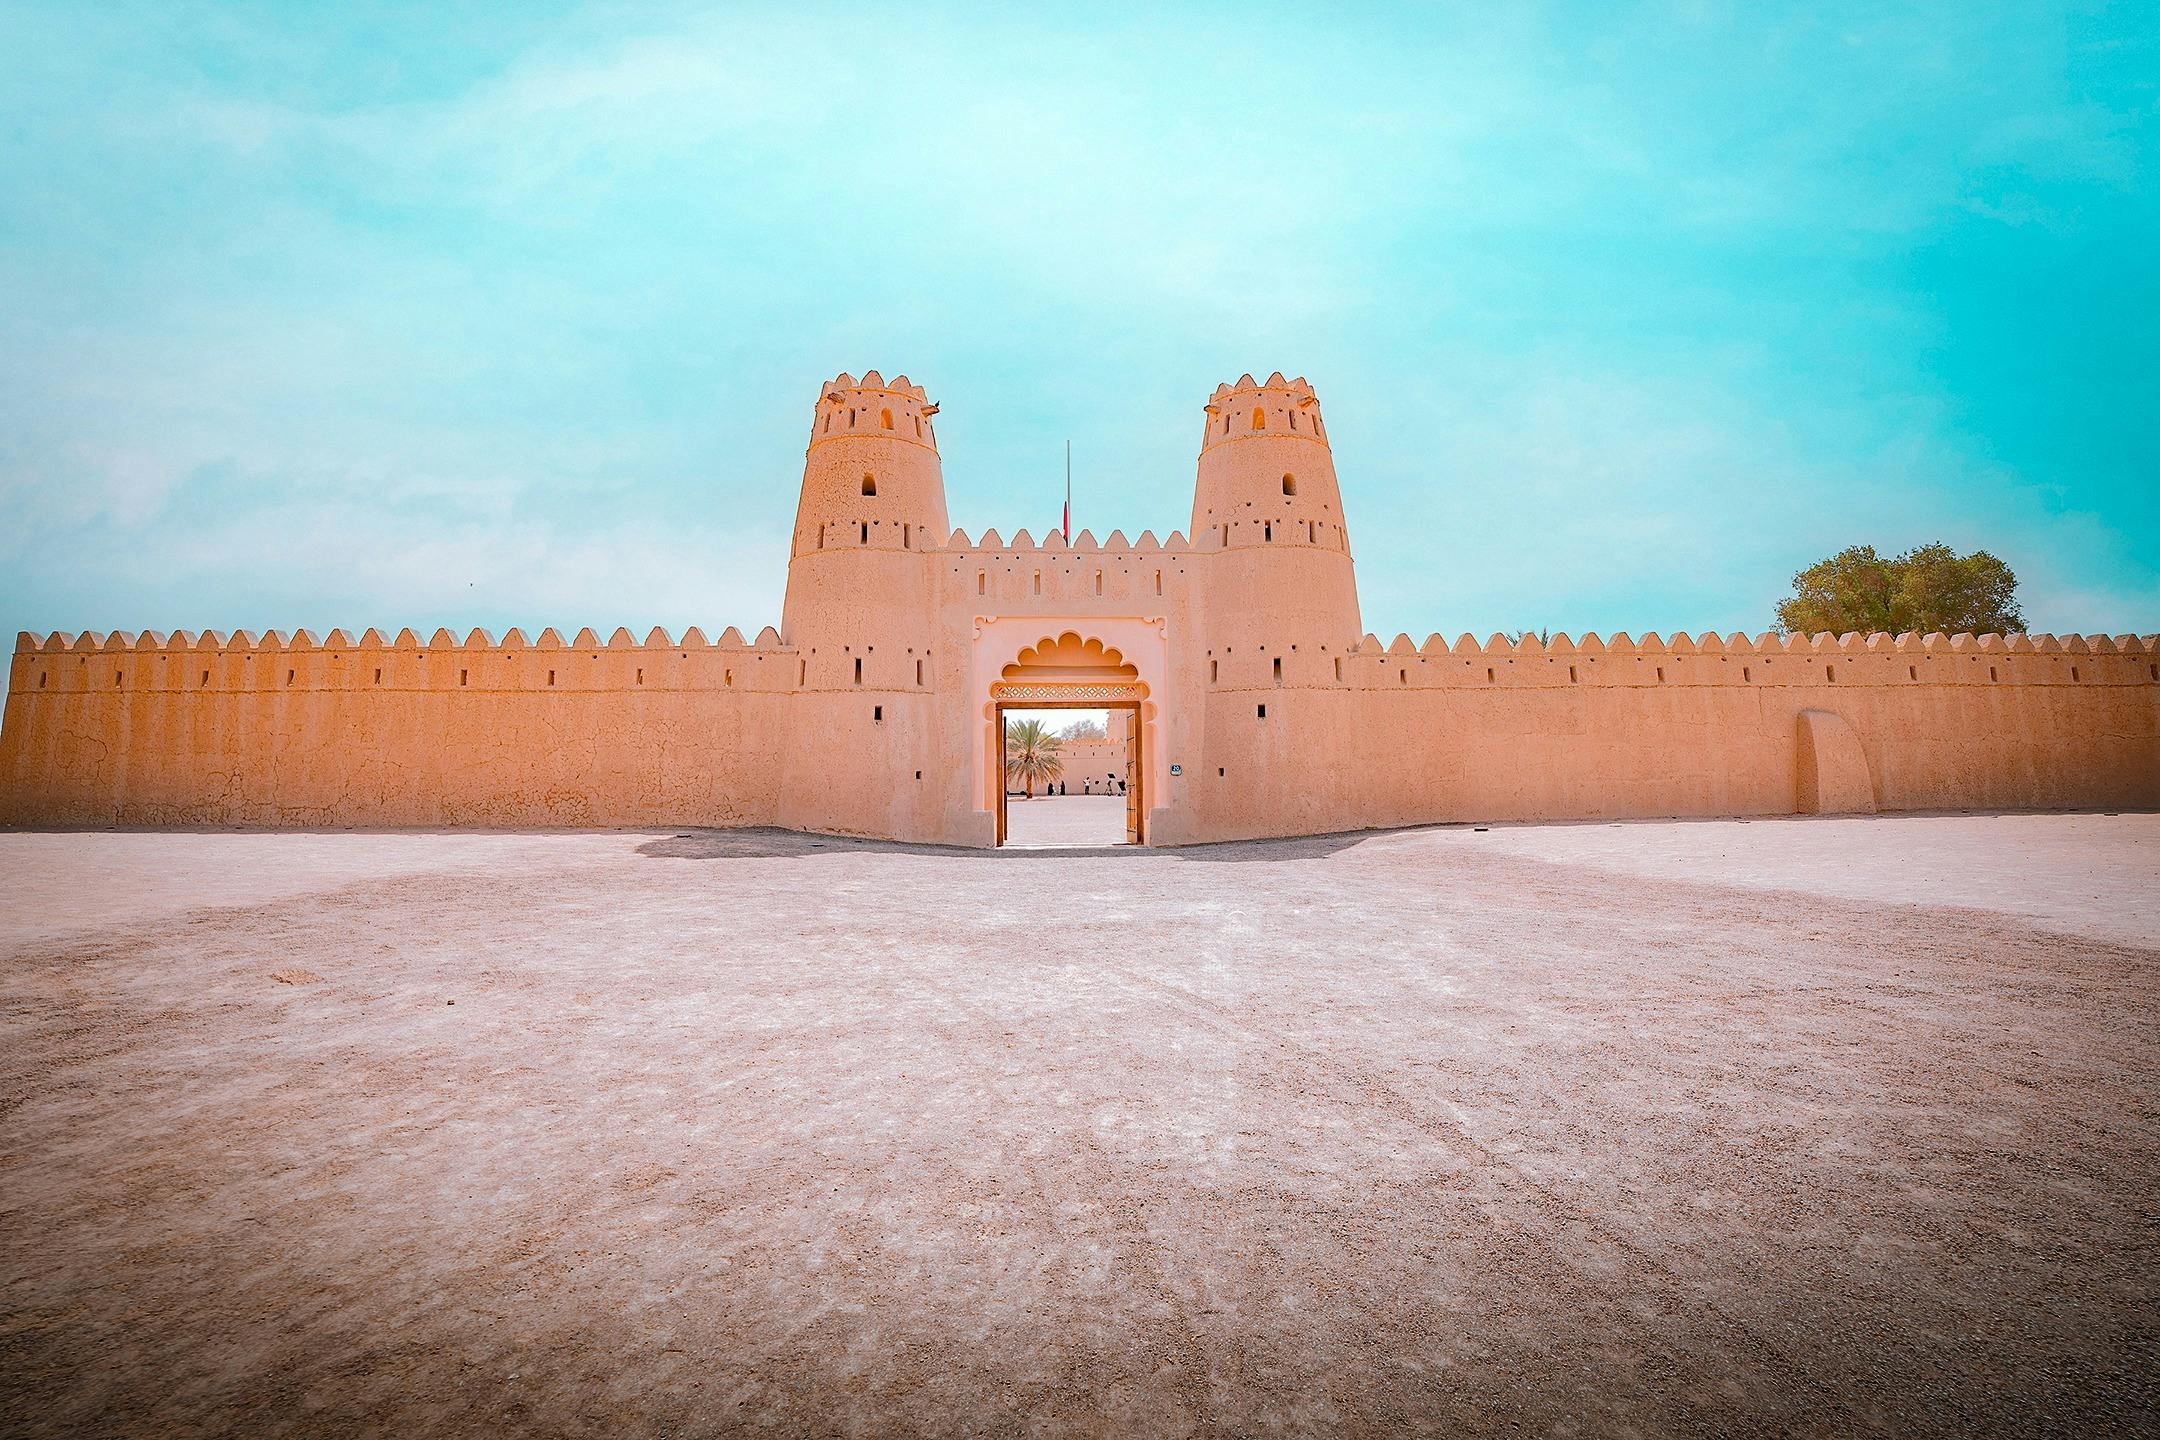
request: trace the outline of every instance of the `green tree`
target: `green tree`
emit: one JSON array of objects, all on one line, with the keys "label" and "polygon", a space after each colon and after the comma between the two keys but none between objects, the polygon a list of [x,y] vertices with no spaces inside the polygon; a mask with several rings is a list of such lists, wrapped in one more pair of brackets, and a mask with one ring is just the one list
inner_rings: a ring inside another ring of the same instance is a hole
[{"label": "green tree", "polygon": [[1008,722],[1005,737],[1005,766],[1009,779],[1017,779],[1023,784],[1026,798],[1033,798],[1035,783],[1055,781],[1062,773],[1062,760],[1058,753],[1062,745],[1061,737],[1037,719]]},{"label": "green tree", "polygon": [[1886,560],[1868,546],[1849,547],[1793,576],[1793,594],[1777,605],[1777,628],[1784,633],[1990,633],[2021,633],[2025,624],[2015,599],[2016,577],[2003,561],[1983,550],[1960,556],[1944,543],[1925,545]]}]

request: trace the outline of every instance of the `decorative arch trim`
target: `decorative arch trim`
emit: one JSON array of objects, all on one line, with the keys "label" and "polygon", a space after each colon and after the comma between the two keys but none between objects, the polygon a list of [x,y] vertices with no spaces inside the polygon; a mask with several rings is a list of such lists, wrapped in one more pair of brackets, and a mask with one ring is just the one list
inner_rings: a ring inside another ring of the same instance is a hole
[{"label": "decorative arch trim", "polygon": [[1056,635],[1047,635],[1024,649],[1000,670],[1001,682],[1057,680],[1124,683],[1138,681],[1138,669],[1127,661],[1118,649],[1093,636],[1083,637],[1077,630],[1068,630]]}]

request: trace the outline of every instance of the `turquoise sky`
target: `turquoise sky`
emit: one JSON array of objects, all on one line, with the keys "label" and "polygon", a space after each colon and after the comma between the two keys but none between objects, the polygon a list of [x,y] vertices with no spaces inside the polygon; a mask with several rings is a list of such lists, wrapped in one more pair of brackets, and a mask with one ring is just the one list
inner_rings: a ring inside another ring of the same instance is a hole
[{"label": "turquoise sky", "polygon": [[841,370],[907,372],[937,398],[952,518],[970,531],[1054,525],[1065,439],[1075,442],[1078,526],[1185,528],[1205,395],[1244,370],[1309,376],[1327,407],[1370,630],[1761,630],[1795,570],[1844,544],[1987,546],[2013,564],[2035,630],[2160,630],[2160,204],[2160,11],[2153,7],[1502,6],[1179,10],[1108,6],[1046,22],[1017,7],[394,6],[69,4],[0,6],[0,628],[687,626],[776,624],[803,441],[819,382]]}]

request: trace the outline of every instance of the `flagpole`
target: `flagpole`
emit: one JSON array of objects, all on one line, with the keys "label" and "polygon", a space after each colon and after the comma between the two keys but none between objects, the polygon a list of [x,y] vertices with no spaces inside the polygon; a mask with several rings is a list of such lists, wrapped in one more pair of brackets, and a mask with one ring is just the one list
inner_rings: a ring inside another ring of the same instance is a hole
[{"label": "flagpole", "polygon": [[1066,445],[1066,490],[1063,517],[1063,537],[1066,544],[1071,544],[1070,527],[1071,484],[1071,442],[1068,438]]}]

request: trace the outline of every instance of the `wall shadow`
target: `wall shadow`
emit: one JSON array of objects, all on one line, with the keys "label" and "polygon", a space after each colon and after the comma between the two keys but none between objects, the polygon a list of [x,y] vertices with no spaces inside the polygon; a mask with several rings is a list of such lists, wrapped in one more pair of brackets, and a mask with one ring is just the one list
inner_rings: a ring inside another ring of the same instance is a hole
[{"label": "wall shadow", "polygon": [[1224,842],[1189,847],[1157,848],[1129,845],[976,848],[805,833],[770,827],[682,831],[637,845],[635,853],[650,858],[708,861],[723,860],[790,859],[840,853],[874,853],[1005,863],[1051,862],[1075,858],[1163,859],[1201,863],[1277,862],[1326,857],[1383,832],[1355,832],[1324,836]]},{"label": "wall shadow", "polygon": [[804,858],[811,855],[862,851],[933,856],[959,856],[972,853],[964,848],[813,834],[770,827],[684,831],[647,841],[636,848],[637,854],[652,858],[704,860]]},{"label": "wall shadow", "polygon": [[1150,853],[1145,847],[1125,845],[990,849],[806,833],[768,827],[687,831],[648,841],[638,846],[635,853],[651,858],[698,860],[782,859],[844,853],[894,854],[961,860],[1018,862],[1076,857],[1138,857]]},{"label": "wall shadow", "polygon": [[1435,827],[1408,827],[1404,830],[1374,830],[1256,840],[1219,842],[1166,849],[1158,852],[1181,861],[1204,863],[1282,862],[1327,857],[1379,836]]}]

